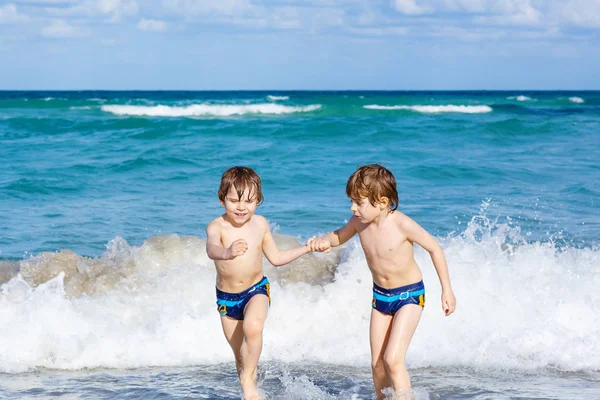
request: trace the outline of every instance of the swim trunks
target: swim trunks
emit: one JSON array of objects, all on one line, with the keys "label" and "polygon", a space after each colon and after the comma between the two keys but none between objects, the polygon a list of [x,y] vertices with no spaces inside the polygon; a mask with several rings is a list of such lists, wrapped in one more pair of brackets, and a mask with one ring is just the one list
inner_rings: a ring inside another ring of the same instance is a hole
[{"label": "swim trunks", "polygon": [[372,307],[384,314],[393,315],[405,305],[410,304],[418,305],[424,308],[425,302],[425,291],[423,281],[421,281],[416,283],[392,289],[388,289],[382,288],[375,284],[373,284],[373,294]]},{"label": "swim trunks", "polygon": [[237,293],[230,293],[224,292],[216,288],[217,306],[219,313],[224,316],[228,316],[235,319],[240,320],[244,320],[244,310],[250,299],[256,295],[261,294],[266,295],[269,300],[270,305],[270,284],[267,278],[265,276],[260,282],[241,292]]}]

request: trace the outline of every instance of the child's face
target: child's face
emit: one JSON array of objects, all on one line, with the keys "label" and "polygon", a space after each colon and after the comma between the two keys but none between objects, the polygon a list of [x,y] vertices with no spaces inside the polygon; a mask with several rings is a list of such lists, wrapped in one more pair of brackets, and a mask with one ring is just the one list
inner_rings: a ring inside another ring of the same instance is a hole
[{"label": "child's face", "polygon": [[245,188],[240,198],[233,185],[229,189],[224,201],[220,203],[225,207],[227,217],[237,225],[242,225],[249,221],[255,212],[257,205],[256,196],[252,188]]},{"label": "child's face", "polygon": [[352,200],[351,210],[358,219],[363,223],[368,223],[373,222],[376,218],[380,216],[382,208],[381,204],[377,203],[373,206],[370,202],[368,198],[361,198],[359,201]]},{"label": "child's face", "polygon": [[378,217],[380,212],[379,207],[372,205],[368,198],[363,198],[357,201],[352,200],[352,205],[350,209],[354,214],[361,222],[366,223],[373,222],[374,219]]}]

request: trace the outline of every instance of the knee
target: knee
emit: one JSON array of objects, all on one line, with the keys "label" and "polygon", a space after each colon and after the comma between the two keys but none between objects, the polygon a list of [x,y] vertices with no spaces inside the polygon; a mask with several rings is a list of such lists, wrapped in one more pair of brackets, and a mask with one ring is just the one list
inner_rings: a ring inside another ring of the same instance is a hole
[{"label": "knee", "polygon": [[245,337],[250,338],[257,338],[262,337],[264,323],[259,320],[244,320],[243,328]]},{"label": "knee", "polygon": [[383,362],[384,360],[385,367],[389,374],[393,375],[402,371],[405,369],[405,362],[404,357],[389,354],[385,353]]},{"label": "knee", "polygon": [[378,358],[374,360],[371,360],[371,366],[373,371],[385,371],[385,364],[383,359],[382,358]]}]

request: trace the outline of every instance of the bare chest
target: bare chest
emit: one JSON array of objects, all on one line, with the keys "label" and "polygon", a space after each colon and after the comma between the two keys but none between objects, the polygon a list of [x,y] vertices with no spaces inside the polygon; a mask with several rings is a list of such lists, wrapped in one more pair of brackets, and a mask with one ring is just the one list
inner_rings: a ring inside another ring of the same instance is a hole
[{"label": "bare chest", "polygon": [[366,257],[370,260],[375,259],[387,259],[394,258],[408,251],[412,251],[412,247],[406,236],[401,232],[397,230],[381,229],[366,229],[359,233],[361,244]]}]

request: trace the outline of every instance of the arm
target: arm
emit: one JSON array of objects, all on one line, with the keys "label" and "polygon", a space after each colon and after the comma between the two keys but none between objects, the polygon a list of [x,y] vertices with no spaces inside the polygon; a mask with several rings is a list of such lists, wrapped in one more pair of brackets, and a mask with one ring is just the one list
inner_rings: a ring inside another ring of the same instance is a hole
[{"label": "arm", "polygon": [[353,216],[346,225],[339,229],[331,232],[318,239],[320,243],[324,242],[328,242],[331,247],[336,247],[341,245],[345,243],[353,237],[357,232],[356,226],[355,225],[356,221],[356,217]]},{"label": "arm", "polygon": [[207,239],[206,248],[208,257],[213,260],[230,260],[240,255],[244,254],[247,249],[247,244],[243,239],[235,240],[229,248],[222,247],[220,231],[218,224],[213,221],[208,225],[206,230],[207,234]]},{"label": "arm", "polygon": [[265,219],[265,233],[262,244],[263,253],[272,265],[278,267],[287,264],[308,253],[311,252],[310,246],[306,245],[292,249],[286,250],[280,250],[278,249],[273,237],[269,225]]},{"label": "arm", "polygon": [[456,302],[451,285],[447,263],[443,251],[441,247],[431,235],[423,228],[409,217],[402,215],[400,222],[401,228],[407,235],[408,240],[421,246],[429,253],[440,281],[442,289],[442,306],[446,314],[449,315],[455,310]]}]

